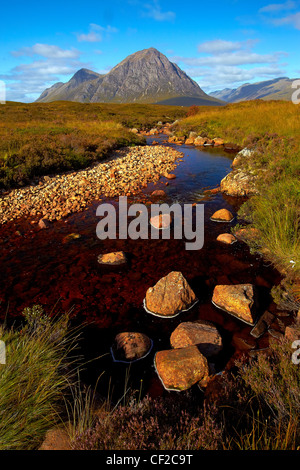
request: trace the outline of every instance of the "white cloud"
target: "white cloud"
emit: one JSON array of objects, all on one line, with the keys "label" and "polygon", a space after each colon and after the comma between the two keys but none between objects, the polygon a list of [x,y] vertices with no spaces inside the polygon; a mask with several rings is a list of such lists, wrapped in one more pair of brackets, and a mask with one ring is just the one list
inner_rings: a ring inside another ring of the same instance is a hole
[{"label": "white cloud", "polygon": [[[299,3],[291,0],[287,0],[285,3],[275,4],[271,4],[264,7],[259,10],[260,13],[266,13],[265,20],[272,24],[276,26],[280,26],[291,25],[296,29],[300,30],[300,12],[298,11],[292,14],[286,16],[282,16],[283,12],[287,12],[293,10],[297,8]],[[277,15],[281,12],[281,16]]]},{"label": "white cloud", "polygon": [[90,23],[89,28],[89,32],[86,34],[82,33],[80,34],[76,34],[78,42],[101,42],[103,39],[103,33],[111,34],[112,33],[117,33],[118,29],[109,25],[105,27],[103,27],[99,25],[94,23]]},{"label": "white cloud", "polygon": [[197,48],[199,52],[208,53],[218,54],[220,53],[236,51],[236,50],[241,48],[242,43],[240,42],[235,42],[218,39],[217,40],[213,40],[209,41],[199,44]]},{"label": "white cloud", "polygon": [[300,30],[300,12],[298,12],[296,13],[283,18],[274,19],[273,22],[274,25],[278,26],[287,25],[291,25],[296,29]]},{"label": "white cloud", "polygon": [[31,47],[25,47],[17,51],[12,52],[14,56],[19,57],[25,56],[27,57],[38,56],[36,60],[28,63],[23,63],[13,68],[6,74],[1,76],[1,79],[5,81],[6,85],[8,99],[13,100],[28,101],[32,101],[37,98],[44,89],[61,80],[61,76],[65,76],[67,81],[78,69],[84,67],[89,68],[90,64],[79,61],[80,51],[75,49],[63,50],[57,46],[42,44],[36,44]]},{"label": "white cloud", "polygon": [[102,35],[93,31],[92,31],[87,34],[78,34],[77,37],[78,42],[98,42],[102,41]]},{"label": "white cloud", "polygon": [[174,20],[176,16],[175,12],[171,11],[162,11],[162,9],[160,5],[159,0],[153,0],[152,4],[148,3],[144,4],[143,6],[146,11],[144,11],[143,15],[151,18],[155,20],[160,22],[167,21],[172,21]]},{"label": "white cloud", "polygon": [[252,50],[258,41],[257,40],[239,41],[226,41],[221,39],[218,39],[198,44],[198,50],[201,54],[196,57],[174,57],[170,60],[184,65],[182,67],[188,75],[198,81],[201,87],[214,88],[223,88],[228,87],[233,88],[240,85],[246,81],[256,80],[257,81],[265,79],[273,78],[284,75],[284,64],[280,63],[282,57],[288,55],[284,52],[278,52],[267,54],[260,54]]},{"label": "white cloud", "polygon": [[266,6],[259,9],[259,12],[262,13],[275,13],[283,11],[291,10],[295,8],[297,6],[295,2],[291,0],[287,0],[286,2],[282,3],[278,3],[266,5]]},{"label": "white cloud", "polygon": [[173,61],[181,62],[187,65],[196,66],[236,66],[266,63],[277,63],[281,56],[286,54],[282,52],[277,53],[273,54],[258,54],[253,52],[241,51],[237,51],[233,53],[228,53],[212,55],[207,57],[194,58],[174,57]]}]

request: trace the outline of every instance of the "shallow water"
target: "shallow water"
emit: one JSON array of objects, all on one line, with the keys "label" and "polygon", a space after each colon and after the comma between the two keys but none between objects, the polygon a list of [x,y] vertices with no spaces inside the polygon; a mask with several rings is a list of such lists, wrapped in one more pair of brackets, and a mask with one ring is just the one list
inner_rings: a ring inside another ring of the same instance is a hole
[{"label": "shallow water", "polygon": [[[109,383],[114,384],[116,397],[123,393],[129,368],[134,387],[155,396],[165,393],[153,367],[153,358],[156,351],[170,347],[169,338],[173,330],[180,322],[202,319],[214,322],[223,336],[224,350],[215,363],[217,371],[232,365],[234,360],[241,352],[233,346],[232,336],[248,337],[251,328],[212,305],[211,298],[214,286],[218,284],[241,283],[249,282],[259,286],[262,310],[270,304],[270,287],[280,282],[280,276],[262,261],[260,257],[251,255],[245,244],[238,242],[230,247],[215,241],[218,234],[228,232],[237,221],[223,224],[210,221],[212,213],[221,208],[227,208],[235,214],[243,201],[218,194],[209,197],[203,193],[205,188],[218,186],[222,178],[231,170],[230,166],[234,155],[219,149],[198,150],[193,147],[170,145],[184,153],[183,161],[178,163],[174,172],[176,179],[167,181],[164,177],[156,184],[151,184],[144,190],[142,195],[129,200],[133,202],[150,202],[150,193],[155,189],[164,189],[167,194],[166,203],[203,203],[205,208],[205,246],[199,251],[187,251],[183,240],[99,240],[96,235],[96,226],[100,219],[95,216],[99,202],[92,204],[83,212],[74,214],[64,221],[55,222],[49,229],[40,231],[25,220],[0,228],[2,283],[0,287],[0,318],[18,319],[24,307],[39,303],[45,306],[46,311],[63,311],[71,309],[75,324],[86,322],[82,344],[86,360],[105,355],[87,366],[83,379],[94,384],[101,372],[106,371],[99,383],[100,391],[105,394]],[[172,319],[163,319],[147,314],[143,308],[143,301],[147,289],[171,271],[181,271],[190,284],[200,301],[193,309]],[[149,356],[131,365],[114,363],[110,353],[110,347],[116,334],[122,331],[137,331],[147,334],[153,341],[153,348]],[[101,267],[97,262],[98,254],[120,250],[125,251],[129,260],[128,266]],[[264,347],[267,341],[264,336],[254,346]],[[80,234],[80,238],[70,240],[65,237],[72,233]],[[164,136],[155,136],[147,141],[164,141]],[[113,203],[118,208],[118,200],[114,198]],[[22,235],[15,234],[18,229]]]}]

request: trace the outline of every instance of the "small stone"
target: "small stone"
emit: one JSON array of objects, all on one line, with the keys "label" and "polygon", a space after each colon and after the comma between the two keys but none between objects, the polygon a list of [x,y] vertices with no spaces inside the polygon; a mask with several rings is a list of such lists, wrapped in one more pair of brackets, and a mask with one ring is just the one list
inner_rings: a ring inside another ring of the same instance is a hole
[{"label": "small stone", "polygon": [[127,261],[126,254],[122,251],[118,251],[120,252],[113,252],[105,254],[102,254],[98,256],[98,262],[99,264],[112,265],[118,265],[125,264]]},{"label": "small stone", "polygon": [[285,335],[284,333],[285,338],[291,342],[291,343],[295,341],[300,339],[300,334],[299,329],[295,328],[295,325],[290,325],[285,328]]},{"label": "small stone", "polygon": [[166,195],[165,191],[161,190],[156,190],[152,192],[151,195],[151,196],[156,197],[165,197]]},{"label": "small stone", "polygon": [[176,175],[174,174],[164,173],[166,174],[163,174],[164,177],[168,179],[175,179],[176,177]]},{"label": "small stone", "polygon": [[217,285],[214,289],[212,300],[212,303],[217,307],[236,317],[247,324],[254,325],[255,317],[254,287],[250,284],[241,284],[237,285]]},{"label": "small stone", "polygon": [[213,221],[222,222],[231,222],[234,218],[234,217],[230,211],[226,209],[221,209],[217,211],[211,216],[211,220]]},{"label": "small stone", "polygon": [[181,322],[172,333],[170,339],[170,343],[173,348],[183,348],[192,345],[197,345],[200,351],[206,358],[218,354],[222,349],[222,338],[216,327],[211,323],[201,320],[193,322]]},{"label": "small stone", "polygon": [[46,219],[40,219],[38,223],[39,228],[42,229],[47,229],[49,226],[50,225],[48,220]]},{"label": "small stone", "polygon": [[172,218],[170,214],[159,214],[158,216],[154,216],[150,218],[150,223],[154,228],[159,229],[165,229],[169,227],[171,223],[172,219]]},{"label": "small stone", "polygon": [[198,300],[193,291],[184,277],[181,272],[173,271],[158,281],[154,287],[151,287],[147,290],[144,302],[144,306],[147,312],[160,317],[173,317],[184,311],[190,310]]},{"label": "small stone", "polygon": [[228,233],[223,233],[225,234],[221,234],[217,237],[217,241],[227,244],[231,244],[230,245],[236,242],[238,240],[232,234]]},{"label": "small stone", "polygon": [[144,334],[136,332],[122,332],[117,335],[113,345],[111,351],[113,358],[116,362],[132,362],[143,358],[148,355],[151,350],[152,346],[152,341]]},{"label": "small stone", "polygon": [[265,311],[258,321],[254,328],[250,331],[250,333],[253,337],[258,338],[262,336],[265,333],[272,323],[274,321],[275,317],[271,312],[267,311]]},{"label": "small stone", "polygon": [[67,243],[74,240],[81,238],[81,235],[77,233],[71,233],[67,235],[63,238],[63,243]]},{"label": "small stone", "polygon": [[71,440],[69,435],[65,429],[59,428],[52,428],[47,431],[45,438],[42,444],[39,449],[40,450],[71,450]]},{"label": "small stone", "polygon": [[274,329],[270,329],[272,328],[268,329],[268,333],[273,337],[277,339],[281,339],[283,337],[283,333],[281,333],[281,332]]},{"label": "small stone", "polygon": [[205,146],[203,145],[207,142],[207,138],[204,138],[199,136],[195,138],[194,143],[195,146]]},{"label": "small stone", "polygon": [[194,345],[184,348],[160,351],[156,353],[154,362],[157,373],[166,390],[170,390],[179,391],[186,390],[198,382],[205,381],[209,375],[209,369],[207,359],[202,355],[197,346]]},{"label": "small stone", "polygon": [[212,141],[215,147],[216,146],[220,146],[224,145],[224,140],[220,138],[214,138]]}]

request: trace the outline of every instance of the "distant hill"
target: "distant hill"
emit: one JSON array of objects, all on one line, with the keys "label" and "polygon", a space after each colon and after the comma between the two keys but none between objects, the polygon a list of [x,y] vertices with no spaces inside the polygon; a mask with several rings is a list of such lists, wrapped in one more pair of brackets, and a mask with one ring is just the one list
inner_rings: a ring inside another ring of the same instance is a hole
[{"label": "distant hill", "polygon": [[295,79],[290,79],[286,77],[281,77],[271,80],[263,81],[252,84],[247,83],[235,89],[231,89],[227,88],[210,93],[210,96],[224,101],[233,103],[234,102],[244,101],[257,99],[270,100],[291,100],[291,94],[295,91],[291,86]]},{"label": "distant hill", "polygon": [[208,95],[184,72],[175,64],[170,62],[167,57],[154,48],[149,48],[130,55],[112,69],[108,74],[102,75],[86,69],[81,69],[66,83],[60,82],[45,90],[37,100],[37,102],[46,102],[62,100],[82,102],[127,103],[153,103],[188,106],[193,105],[220,105],[225,104],[218,99]]}]

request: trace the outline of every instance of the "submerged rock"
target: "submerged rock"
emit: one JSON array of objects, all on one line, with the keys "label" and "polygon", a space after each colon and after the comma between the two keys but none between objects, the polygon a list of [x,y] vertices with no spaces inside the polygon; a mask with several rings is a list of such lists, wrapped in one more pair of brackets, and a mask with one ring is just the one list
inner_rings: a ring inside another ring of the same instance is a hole
[{"label": "submerged rock", "polygon": [[152,341],[144,334],[137,332],[122,332],[117,335],[111,348],[112,358],[117,362],[130,362],[138,360],[148,355],[152,348]]},{"label": "submerged rock", "polygon": [[203,383],[207,381],[209,374],[209,369],[207,360],[195,345],[184,348],[167,350],[157,352],[154,361],[156,371],[162,383],[166,390],[170,390],[179,391],[186,390],[198,382]]},{"label": "submerged rock", "polygon": [[165,173],[164,172],[163,176],[168,179],[175,179],[176,177],[176,175],[175,174]]},{"label": "submerged rock", "polygon": [[41,229],[45,229],[49,228],[50,224],[48,220],[44,218],[45,219],[41,218],[43,219],[40,219],[38,223],[38,227]]},{"label": "submerged rock", "polygon": [[217,307],[223,310],[250,325],[254,325],[255,321],[255,308],[254,287],[250,284],[240,284],[238,285],[217,285],[214,290],[212,299],[212,303]]},{"label": "submerged rock", "polygon": [[144,306],[147,312],[157,316],[166,317],[172,317],[179,314],[179,313],[190,309],[198,300],[196,296],[181,272],[173,271],[158,281],[154,287],[151,287],[147,290],[144,302]]},{"label": "submerged rock", "polygon": [[274,320],[275,319],[275,315],[268,311],[265,311],[258,321],[254,328],[250,331],[250,333],[253,337],[258,338],[262,336],[268,329]]},{"label": "submerged rock", "polygon": [[112,265],[119,265],[124,264],[128,261],[127,260],[125,253],[122,251],[118,252],[113,252],[105,254],[102,254],[98,256],[98,262],[99,264]]},{"label": "submerged rock", "polygon": [[231,222],[234,218],[233,214],[228,210],[226,209],[221,209],[217,211],[211,216],[211,220],[213,221],[222,222]]},{"label": "submerged rock", "polygon": [[150,218],[150,224],[157,229],[165,229],[169,227],[172,221],[172,218],[170,214],[159,214],[158,216],[154,216]]},{"label": "submerged rock", "polygon": [[163,190],[156,190],[152,192],[151,195],[153,197],[165,197],[166,195],[165,191]]},{"label": "submerged rock", "polygon": [[174,349],[187,347],[193,345],[197,345],[201,353],[206,357],[212,356],[218,354],[222,349],[222,338],[216,327],[211,323],[201,320],[193,322],[186,322],[180,323],[171,335],[170,340],[171,345]]}]

